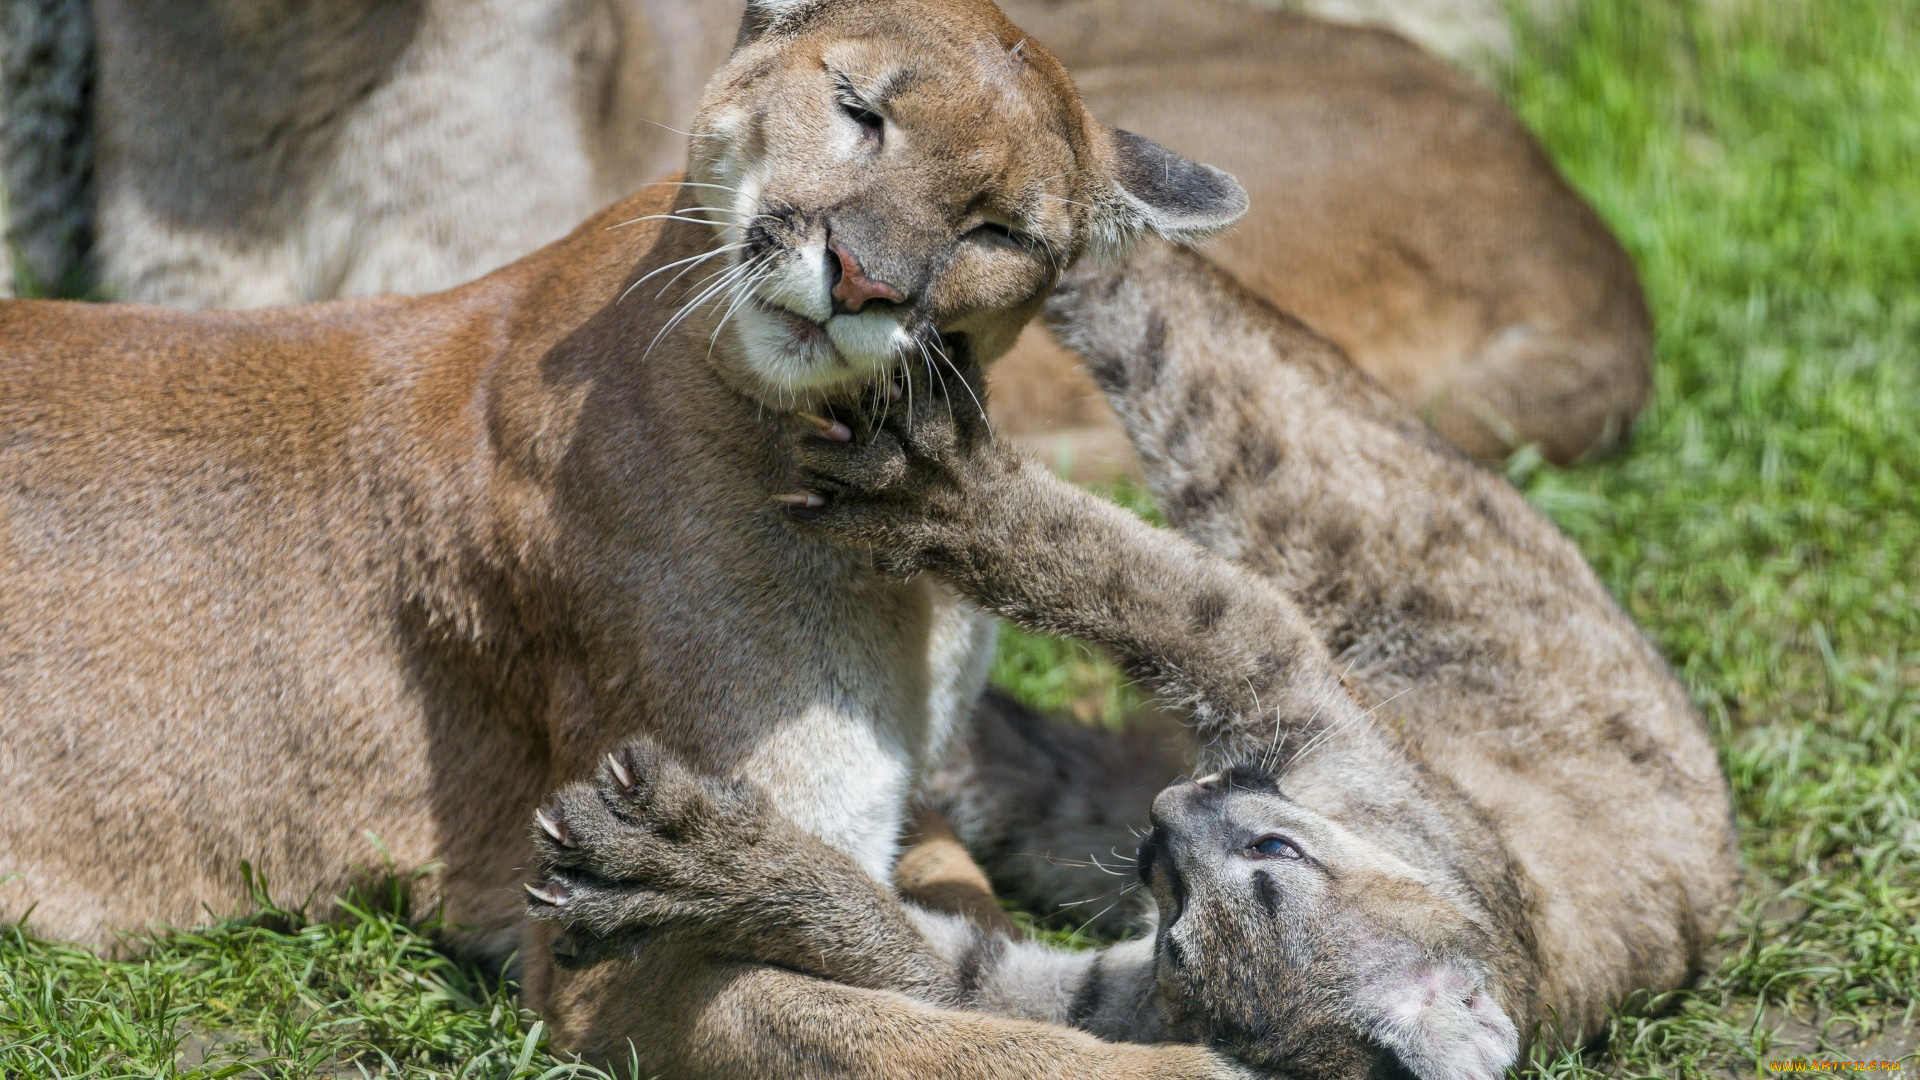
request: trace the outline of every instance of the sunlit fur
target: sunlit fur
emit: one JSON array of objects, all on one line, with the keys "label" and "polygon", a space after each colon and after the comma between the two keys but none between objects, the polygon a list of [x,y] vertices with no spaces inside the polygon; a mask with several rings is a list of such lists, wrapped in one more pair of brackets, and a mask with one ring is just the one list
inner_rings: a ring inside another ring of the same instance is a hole
[{"label": "sunlit fur", "polygon": [[[31,92],[0,101],[12,157],[12,238],[41,286],[68,280],[56,259],[77,268],[95,208],[99,224],[91,256],[104,296],[187,307],[246,307],[444,289],[486,273],[560,236],[606,203],[683,166],[684,134],[706,78],[736,41],[741,0],[477,0],[432,4],[383,0],[146,0],[140,3],[45,0],[4,42]],[[1496,93],[1396,36],[1234,0],[1005,0],[1007,14],[1073,70],[1095,113],[1235,172],[1253,196],[1250,214],[1211,254],[1265,297],[1308,321],[1458,445],[1498,461],[1528,442],[1562,463],[1621,436],[1646,397],[1651,325],[1629,260]],[[1091,471],[1123,438],[1070,358],[1033,333],[995,373],[1009,388],[995,426],[1041,438]],[[1424,41],[1426,0],[1321,0],[1277,6],[1382,17]],[[764,11],[797,14],[801,4],[761,4]]]}]

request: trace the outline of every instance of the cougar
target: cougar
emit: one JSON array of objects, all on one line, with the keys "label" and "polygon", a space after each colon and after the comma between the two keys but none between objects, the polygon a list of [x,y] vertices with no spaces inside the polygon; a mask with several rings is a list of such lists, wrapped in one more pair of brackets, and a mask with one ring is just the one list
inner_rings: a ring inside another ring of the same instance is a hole
[{"label": "cougar", "polygon": [[[851,863],[791,828],[749,783],[703,780],[648,744],[629,746],[536,815],[542,878],[529,889],[534,913],[569,928],[563,958],[583,967],[675,941],[947,1005],[1078,1026],[1109,1039],[1211,1045],[1261,1069],[1302,1077],[1498,1078],[1531,1043],[1580,1044],[1631,994],[1674,989],[1695,973],[1737,873],[1729,794],[1703,727],[1680,688],[1564,538],[1505,484],[1448,452],[1331,348],[1193,254],[1156,246],[1120,266],[1074,270],[1050,315],[1107,390],[1179,535],[1155,530],[1003,447],[972,408],[966,372],[947,372],[944,393],[804,439],[790,516],[805,534],[831,536],[894,577],[929,576],[1021,626],[1095,642],[1196,726],[1203,777],[1175,782],[1154,798],[1137,866],[1159,915],[1151,936],[1094,953],[1065,952],[903,905]],[[1015,807],[1019,783],[975,775],[964,792],[1000,791],[1010,813],[1058,819],[1049,802]],[[1057,787],[1077,758],[1056,749],[1025,766]],[[1113,780],[1080,768],[1069,780],[1098,791]]]},{"label": "cougar", "polygon": [[[0,140],[15,211],[11,235],[42,287],[84,278],[89,260],[107,297],[190,307],[246,307],[454,287],[558,238],[599,208],[678,166],[702,84],[730,47],[743,0],[193,0],[20,0],[0,34]],[[1397,35],[1219,0],[1011,0],[1011,18],[1057,50],[1097,115],[1237,174],[1254,198],[1250,219],[1220,247],[1219,258],[1263,295],[1333,339],[1413,410],[1475,454],[1498,457],[1529,441],[1560,461],[1614,441],[1644,403],[1651,333],[1635,270],[1604,224],[1556,172],[1537,143],[1494,93]],[[1066,356],[1036,333],[997,368],[1003,426],[1088,475],[1126,467],[1124,441],[1097,392]],[[1398,11],[1422,25],[1447,2],[1315,0],[1322,10]]]},{"label": "cougar", "polygon": [[[587,772],[611,746],[644,731],[706,772],[751,779],[786,817],[882,879],[891,867],[914,783],[972,709],[993,647],[992,621],[932,583],[883,580],[859,557],[790,531],[779,511],[798,415],[847,407],[904,365],[920,388],[932,366],[983,362],[1010,344],[1067,262],[1148,231],[1197,238],[1238,218],[1246,197],[1231,177],[1093,120],[1056,59],[985,0],[759,0],[697,111],[689,176],[620,202],[553,246],[450,292],[249,311],[188,313],[125,305],[10,301],[0,312],[0,881],[0,900],[46,935],[99,945],[147,919],[190,922],[242,903],[241,862],[252,861],[278,897],[329,896],[361,865],[438,866],[417,885],[423,903],[444,905],[453,949],[498,960],[518,951],[528,1000],[548,1015],[557,1046],[675,1076],[1220,1077],[1236,1067],[1201,1047],[1122,1047],[1042,1025],[951,1012],[755,966],[672,952],[580,973],[552,969],[522,910],[518,882],[533,853],[522,825],[541,795]],[[811,1046],[823,1013],[868,1029],[858,1043]]]}]

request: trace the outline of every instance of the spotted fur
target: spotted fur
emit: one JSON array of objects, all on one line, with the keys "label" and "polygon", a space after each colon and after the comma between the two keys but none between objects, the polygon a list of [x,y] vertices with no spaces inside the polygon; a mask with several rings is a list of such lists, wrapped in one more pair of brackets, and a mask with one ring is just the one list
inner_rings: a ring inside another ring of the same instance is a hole
[{"label": "spotted fur", "polygon": [[[1696,971],[1736,873],[1728,792],[1699,719],[1660,660],[1560,534],[1503,483],[1447,450],[1324,342],[1192,254],[1155,247],[1116,267],[1084,267],[1049,307],[1054,325],[1099,374],[1178,533],[1162,532],[1069,487],[996,441],[968,410],[898,410],[869,437],[805,441],[799,481],[820,498],[791,512],[799,527],[866,551],[884,573],[935,576],[984,607],[1034,630],[1071,635],[1108,649],[1126,670],[1192,719],[1208,779],[1178,783],[1157,796],[1140,862],[1160,914],[1150,963],[1161,1030],[1285,1070],[1359,1077],[1389,1065],[1429,1079],[1497,1076],[1529,1042],[1579,1043],[1628,995],[1677,987]],[[1578,838],[1598,832],[1632,859],[1593,860]],[[1083,980],[1063,991],[1067,1012],[1092,993]]]}]

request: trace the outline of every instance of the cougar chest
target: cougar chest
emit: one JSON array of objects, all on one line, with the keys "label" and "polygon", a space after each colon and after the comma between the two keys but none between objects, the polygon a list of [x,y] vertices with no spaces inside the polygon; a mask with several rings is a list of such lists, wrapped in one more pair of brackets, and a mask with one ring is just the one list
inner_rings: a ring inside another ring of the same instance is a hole
[{"label": "cougar chest", "polygon": [[841,608],[835,626],[811,625],[822,635],[792,646],[785,706],[768,719],[763,738],[737,772],[759,781],[795,821],[858,859],[867,870],[883,880],[890,873],[907,806],[919,778],[938,757],[957,728],[967,720],[985,683],[996,637],[992,619],[927,580],[856,591],[865,605]]},{"label": "cougar chest", "polygon": [[914,784],[973,708],[987,675],[994,640],[993,621],[929,581],[895,582],[877,576],[862,558],[794,536],[764,494],[779,477],[759,477],[721,462],[689,462],[686,487],[715,493],[688,513],[682,488],[645,490],[658,504],[624,518],[618,544],[583,552],[576,564],[595,579],[587,593],[596,600],[578,634],[586,648],[582,676],[556,689],[559,714],[596,749],[633,731],[650,731],[697,769],[749,780],[765,789],[788,818],[854,857],[879,878],[889,873]]}]

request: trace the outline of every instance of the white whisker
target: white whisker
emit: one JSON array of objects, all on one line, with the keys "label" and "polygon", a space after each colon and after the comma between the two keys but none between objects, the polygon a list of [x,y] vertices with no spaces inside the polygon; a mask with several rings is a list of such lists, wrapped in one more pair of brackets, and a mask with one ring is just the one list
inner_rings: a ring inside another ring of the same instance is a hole
[{"label": "white whisker", "polygon": [[1118,895],[1113,902],[1090,917],[1086,921],[1086,925],[1097,923],[1104,915],[1113,910],[1125,898],[1127,894],[1140,887],[1140,883],[1136,883],[1118,891]]},{"label": "white whisker", "polygon": [[710,183],[687,181],[658,181],[639,185],[639,189],[664,186],[704,188],[719,190],[738,195],[741,190],[737,187]]},{"label": "white whisker", "polygon": [[1288,763],[1288,769],[1296,764],[1312,750],[1338,732],[1357,725],[1391,702],[1411,691],[1414,687],[1408,687],[1386,699],[1375,706],[1343,721],[1329,726],[1292,757]]},{"label": "white whisker", "polygon": [[[649,279],[683,264],[694,264],[743,247],[745,245],[734,244],[723,246],[691,257],[674,261],[657,268],[638,279],[623,291],[619,299],[623,300],[635,289]],[[679,280],[677,275],[673,280]]]},{"label": "white whisker", "polygon": [[952,359],[936,341],[934,348],[934,352],[949,368],[967,391],[974,403],[980,417],[990,436],[992,435],[992,427],[985,407],[973,390],[970,384]]},{"label": "white whisker", "polygon": [[647,215],[627,220],[608,227],[609,230],[621,228],[634,224],[655,221],[669,221],[705,225],[711,227],[729,227],[733,222],[720,222],[699,218],[681,216],[678,214],[668,213],[662,214]]},{"label": "white whisker", "polygon": [[730,290],[732,298],[710,337],[708,356],[710,358],[720,335],[726,325],[743,303],[748,302],[757,286],[772,272],[770,267],[762,269],[759,274],[741,278]]},{"label": "white whisker", "polygon": [[[656,294],[656,299],[662,296],[678,282],[694,269],[697,263],[681,270],[663,284]],[[746,244],[729,244],[715,251],[737,251],[745,248]]]},{"label": "white whisker", "polygon": [[724,136],[716,133],[694,133],[683,131],[653,120],[643,118],[642,122],[652,125],[689,138],[719,138]]},{"label": "white whisker", "polygon": [[908,426],[911,427],[912,418],[914,414],[913,409],[913,382],[910,362],[903,357],[900,365],[903,378],[906,384],[905,389],[905,395],[907,410]]},{"label": "white whisker", "polygon": [[1366,710],[1363,715],[1370,716],[1399,697],[1411,692],[1415,688],[1410,686],[1393,695],[1371,708]]},{"label": "white whisker", "polygon": [[939,377],[934,367],[928,344],[922,337],[916,336],[914,341],[921,354],[924,363],[928,368],[930,385],[941,385],[948,409],[950,423],[954,420],[951,396],[944,389],[943,381]]},{"label": "white whisker", "polygon": [[752,264],[741,263],[718,272],[713,278],[706,281],[696,295],[682,306],[661,328],[650,342],[642,356],[643,361],[664,337],[707,301],[722,293],[740,278],[751,271]]},{"label": "white whisker", "polygon": [[[1112,897],[1123,897],[1128,893],[1140,887],[1140,882],[1135,882],[1126,886],[1090,897],[1078,900],[1060,902],[1054,906],[1063,909],[1088,905]],[[1119,902],[1116,898],[1115,905],[1111,905],[1086,921],[1092,922],[1108,911]]]},{"label": "white whisker", "polygon": [[1039,193],[1041,197],[1053,199],[1071,205],[1080,207],[1090,210],[1096,209],[1092,205],[1065,197],[1046,192]]}]

